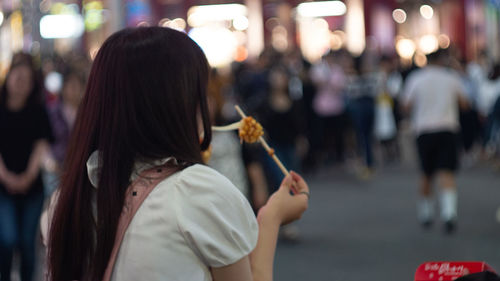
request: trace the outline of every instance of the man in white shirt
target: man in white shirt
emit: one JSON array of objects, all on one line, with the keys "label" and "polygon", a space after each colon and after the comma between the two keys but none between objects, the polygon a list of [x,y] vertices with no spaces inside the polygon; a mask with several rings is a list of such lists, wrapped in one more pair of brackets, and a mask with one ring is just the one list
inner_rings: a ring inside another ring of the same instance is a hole
[{"label": "man in white shirt", "polygon": [[409,76],[405,86],[403,101],[404,107],[412,113],[412,126],[417,138],[417,146],[422,172],[420,187],[420,193],[421,197],[418,203],[418,218],[424,227],[429,227],[432,223],[433,211],[432,196],[432,186],[433,180],[437,175],[441,189],[440,199],[441,217],[445,224],[445,232],[450,233],[455,230],[457,217],[457,198],[455,178],[455,172],[458,166],[457,135],[460,129],[459,118],[459,106],[463,108],[468,107],[464,94],[465,90],[461,78],[450,69],[446,67],[447,54],[445,50],[440,50],[428,55],[429,65],[415,72]]}]

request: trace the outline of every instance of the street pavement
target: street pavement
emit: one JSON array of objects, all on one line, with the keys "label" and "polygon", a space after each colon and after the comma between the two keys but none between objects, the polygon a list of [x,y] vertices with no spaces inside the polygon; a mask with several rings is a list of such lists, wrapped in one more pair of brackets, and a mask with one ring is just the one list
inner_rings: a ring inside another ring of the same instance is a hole
[{"label": "street pavement", "polygon": [[500,174],[485,163],[461,169],[458,179],[459,217],[457,232],[451,235],[446,235],[438,216],[432,228],[427,230],[422,229],[416,219],[416,207],[418,173],[414,164],[406,163],[378,168],[372,180],[365,182],[358,179],[345,168],[326,168],[313,175],[306,176],[311,190],[311,196],[309,208],[300,221],[296,223],[300,231],[300,239],[296,243],[280,240],[275,261],[275,281],[359,281],[363,280],[378,281],[411,281],[419,264],[428,261],[485,261],[500,272],[500,225],[495,217],[500,204]]}]

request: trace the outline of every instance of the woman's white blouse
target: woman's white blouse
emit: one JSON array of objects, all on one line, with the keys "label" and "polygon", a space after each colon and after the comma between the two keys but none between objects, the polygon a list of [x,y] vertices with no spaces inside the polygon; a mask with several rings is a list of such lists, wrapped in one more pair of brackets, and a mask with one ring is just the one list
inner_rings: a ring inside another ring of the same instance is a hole
[{"label": "woman's white blouse", "polygon": [[[170,176],[158,184],[143,202],[133,218],[124,236],[115,264],[111,278],[112,281],[136,281],[140,280],[155,281],[201,281],[212,280],[209,268],[226,266],[234,263],[249,254],[256,246],[258,234],[258,225],[253,212],[247,200],[237,188],[226,178],[213,169],[206,166],[197,164],[189,167]],[[41,217],[41,230],[44,244],[47,245],[48,231],[58,192],[54,192],[49,208]],[[97,162],[88,161],[89,175],[96,184]],[[139,165],[139,170],[147,166]]]},{"label": "woman's white blouse", "polygon": [[226,178],[211,168],[203,165],[193,165],[167,178],[158,184],[145,200],[135,215],[126,232],[117,257],[111,280],[116,281],[128,280],[169,281],[183,281],[212,280],[209,267],[220,267],[234,263],[250,253],[256,246],[258,234],[258,224],[249,203],[237,188]]}]

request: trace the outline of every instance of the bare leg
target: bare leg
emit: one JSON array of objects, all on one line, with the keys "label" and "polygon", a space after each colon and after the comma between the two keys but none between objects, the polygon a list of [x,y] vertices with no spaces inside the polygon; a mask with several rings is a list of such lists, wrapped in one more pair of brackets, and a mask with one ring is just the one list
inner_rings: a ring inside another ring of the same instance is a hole
[{"label": "bare leg", "polygon": [[432,193],[432,180],[433,180],[431,176],[423,175],[421,176],[420,185],[420,195],[423,197],[427,197],[427,198],[431,197]]},{"label": "bare leg", "polygon": [[453,172],[449,171],[441,171],[438,173],[439,183],[441,187],[442,188],[446,190],[454,190],[456,189],[456,185],[455,176]]},{"label": "bare leg", "polygon": [[420,181],[420,187],[419,191],[420,195],[417,206],[417,215],[419,220],[422,224],[426,228],[431,226],[434,212],[434,208],[431,196],[432,194],[432,176],[422,175]]}]

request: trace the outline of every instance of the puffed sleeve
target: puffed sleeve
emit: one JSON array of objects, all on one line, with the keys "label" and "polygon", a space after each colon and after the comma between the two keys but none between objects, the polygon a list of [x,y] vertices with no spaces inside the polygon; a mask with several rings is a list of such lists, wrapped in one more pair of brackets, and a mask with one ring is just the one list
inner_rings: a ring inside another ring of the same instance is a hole
[{"label": "puffed sleeve", "polygon": [[179,229],[188,245],[208,267],[220,267],[234,263],[250,253],[256,246],[258,234],[258,225],[254,214],[247,200],[237,188],[226,178],[211,168],[201,165],[195,165],[184,170],[178,178],[176,186],[175,208]]}]

